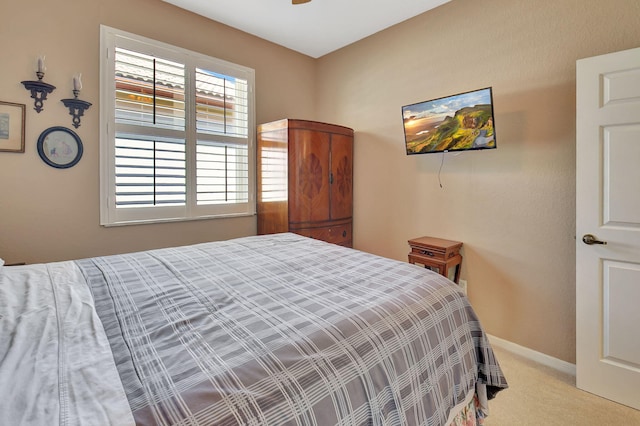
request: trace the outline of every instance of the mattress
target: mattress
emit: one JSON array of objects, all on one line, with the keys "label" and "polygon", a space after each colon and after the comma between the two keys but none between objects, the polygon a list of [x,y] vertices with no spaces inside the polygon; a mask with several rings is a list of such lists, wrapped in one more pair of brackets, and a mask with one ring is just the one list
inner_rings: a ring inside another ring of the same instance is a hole
[{"label": "mattress", "polygon": [[477,317],[458,285],[422,267],[287,233],[47,264],[0,269],[0,383],[12,385],[0,388],[0,423],[20,424],[257,425],[444,425],[474,394],[482,406],[508,385]]}]

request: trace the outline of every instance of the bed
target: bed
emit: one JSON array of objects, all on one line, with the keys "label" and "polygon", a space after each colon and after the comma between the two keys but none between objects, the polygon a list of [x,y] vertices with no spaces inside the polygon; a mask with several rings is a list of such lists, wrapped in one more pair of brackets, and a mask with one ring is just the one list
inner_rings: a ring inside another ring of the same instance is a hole
[{"label": "bed", "polygon": [[285,233],[71,261],[0,268],[0,424],[29,425],[419,425],[473,424],[486,413],[487,402],[508,385],[477,317],[465,296],[453,282],[424,268],[289,233]]}]

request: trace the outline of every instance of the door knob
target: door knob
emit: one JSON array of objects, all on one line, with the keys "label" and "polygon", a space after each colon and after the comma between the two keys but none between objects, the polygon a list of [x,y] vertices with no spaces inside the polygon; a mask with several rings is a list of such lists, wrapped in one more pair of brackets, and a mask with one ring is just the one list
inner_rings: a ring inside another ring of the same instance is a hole
[{"label": "door knob", "polygon": [[588,245],[600,244],[601,245],[605,245],[608,243],[605,241],[601,241],[597,239],[594,235],[590,234],[585,234],[582,239],[583,242]]}]

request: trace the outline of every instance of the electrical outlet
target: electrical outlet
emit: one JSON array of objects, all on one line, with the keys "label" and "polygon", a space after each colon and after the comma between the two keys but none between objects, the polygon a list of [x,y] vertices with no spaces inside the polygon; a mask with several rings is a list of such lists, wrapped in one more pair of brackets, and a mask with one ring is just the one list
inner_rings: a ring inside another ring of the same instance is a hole
[{"label": "electrical outlet", "polygon": [[462,279],[459,280],[459,285],[466,296],[467,292],[467,281]]}]

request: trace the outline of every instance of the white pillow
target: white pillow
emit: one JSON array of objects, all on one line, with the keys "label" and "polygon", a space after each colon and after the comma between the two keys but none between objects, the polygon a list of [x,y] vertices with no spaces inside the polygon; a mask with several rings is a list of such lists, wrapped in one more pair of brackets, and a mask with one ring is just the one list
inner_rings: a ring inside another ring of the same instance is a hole
[{"label": "white pillow", "polygon": [[4,261],[1,257],[0,260],[0,270],[4,264]]}]

